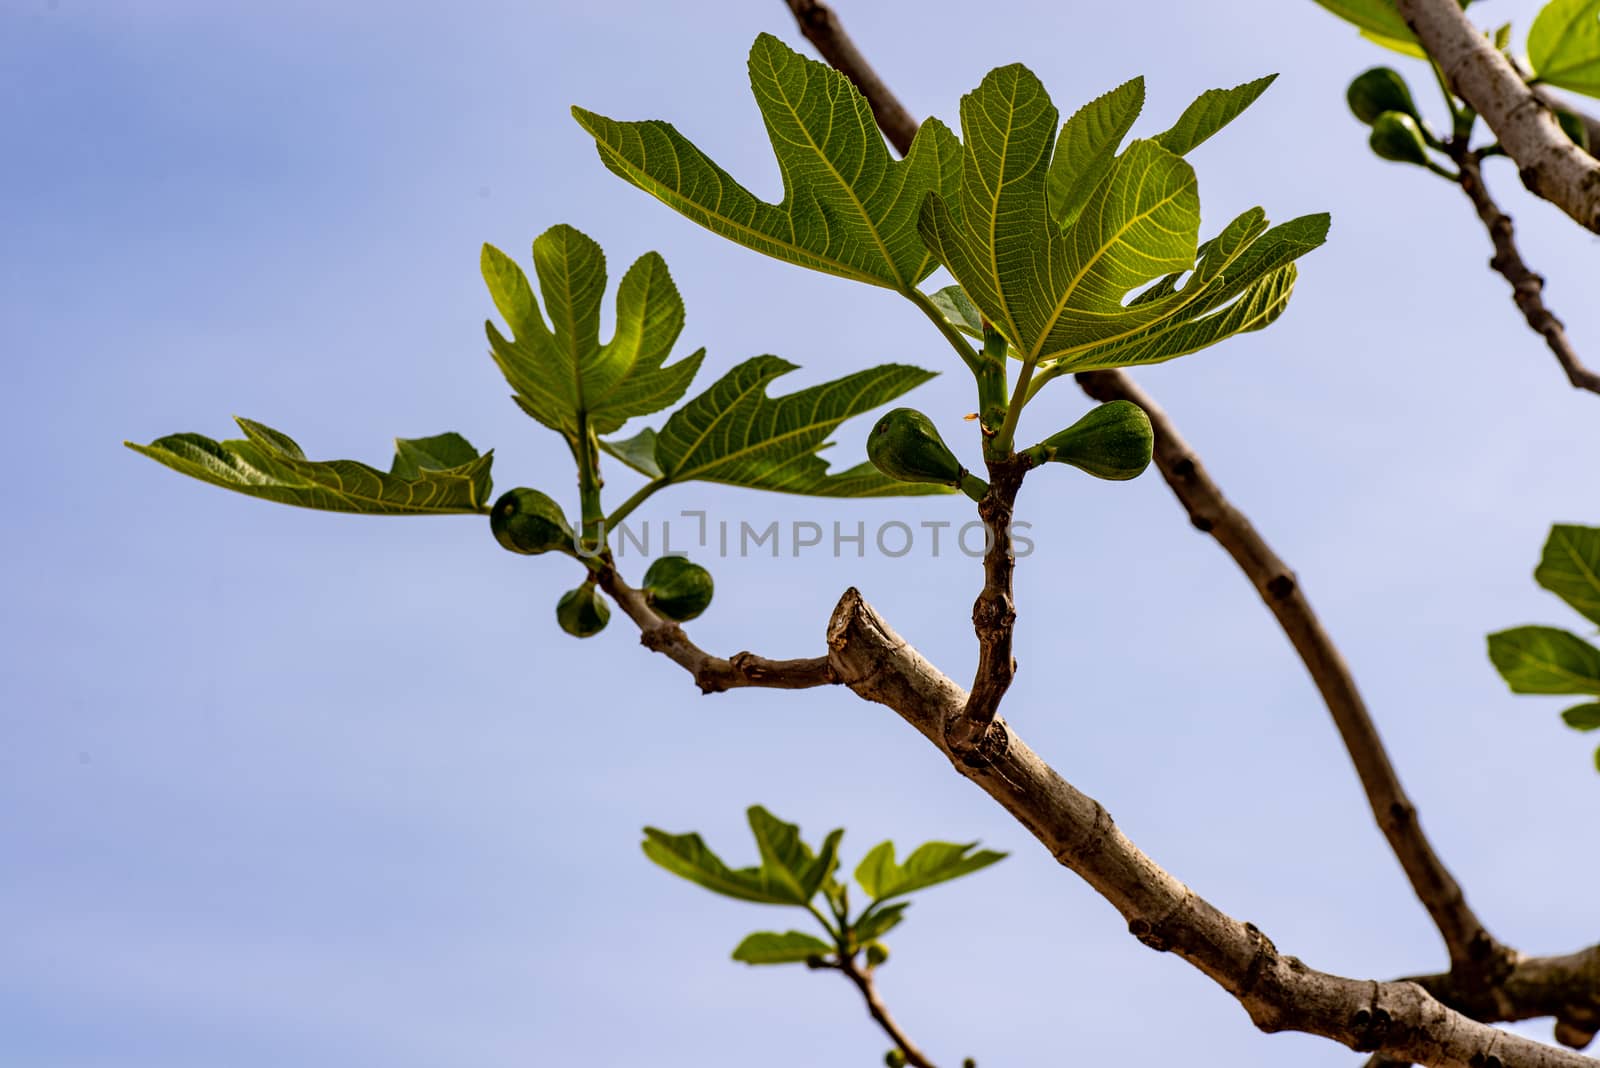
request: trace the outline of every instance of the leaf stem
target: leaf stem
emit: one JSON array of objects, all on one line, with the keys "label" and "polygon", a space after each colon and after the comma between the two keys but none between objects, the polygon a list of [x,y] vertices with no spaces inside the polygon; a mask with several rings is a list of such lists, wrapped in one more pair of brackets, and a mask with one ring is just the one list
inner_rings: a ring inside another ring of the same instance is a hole
[{"label": "leaf stem", "polygon": [[1024,359],[1011,398],[1008,404],[1005,419],[998,433],[986,441],[986,457],[990,459],[1005,459],[1010,455],[1020,415],[1030,396],[1029,388],[1036,366],[1035,359]]},{"label": "leaf stem", "polygon": [[598,443],[585,409],[579,409],[575,436],[569,440],[578,468],[582,531],[582,538],[587,548],[596,549],[604,542],[605,521],[600,492],[602,484],[598,470]]},{"label": "leaf stem", "polygon": [[902,291],[936,326],[972,373],[981,379],[983,372],[983,360],[954,325],[949,323],[927,295],[913,287]]},{"label": "leaf stem", "polygon": [[843,931],[835,928],[815,905],[814,903],[808,901],[805,907],[822,926],[838,946],[841,957],[845,954],[847,948]]},{"label": "leaf stem", "polygon": [[668,478],[656,478],[647,483],[621,504],[604,522],[607,530],[614,530],[619,523],[656,492],[671,484]]}]

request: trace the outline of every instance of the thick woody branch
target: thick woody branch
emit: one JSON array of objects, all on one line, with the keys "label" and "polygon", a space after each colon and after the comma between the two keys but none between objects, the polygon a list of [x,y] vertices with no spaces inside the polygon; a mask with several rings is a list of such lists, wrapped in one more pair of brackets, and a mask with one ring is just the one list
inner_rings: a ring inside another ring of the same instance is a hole
[{"label": "thick woody branch", "polygon": [[1456,0],[1394,0],[1397,9],[1444,74],[1452,90],[1482,116],[1508,154],[1516,161],[1524,185],[1533,193],[1553,203],[1586,228],[1600,233],[1600,161],[1579,148],[1562,132],[1548,104],[1527,84],[1510,62],[1467,17]]},{"label": "thick woody branch", "polygon": [[1127,375],[1102,371],[1077,375],[1081,388],[1097,401],[1129,400],[1147,411],[1155,434],[1155,462],[1195,527],[1216,539],[1250,580],[1306,666],[1332,717],[1355,767],[1378,824],[1449,950],[1454,970],[1485,988],[1509,965],[1510,952],[1491,935],[1466,900],[1463,891],[1433,849],[1418,820],[1416,808],[1404,791],[1350,670],[1306,598],[1295,575],[1264,540],[1247,517],[1229,502],[1190,446],[1182,438],[1164,411]]},{"label": "thick woody branch", "polygon": [[1562,322],[1545,305],[1542,293],[1544,278],[1526,266],[1516,243],[1512,219],[1501,210],[1484,185],[1480,158],[1465,146],[1452,143],[1448,148],[1458,167],[1460,186],[1471,201],[1491,240],[1495,251],[1489,265],[1510,283],[1514,300],[1531,330],[1543,337],[1574,387],[1600,393],[1600,376],[1585,367],[1569,341]]},{"label": "thick woody branch", "polygon": [[1290,1030],[1324,1036],[1357,1051],[1382,1051],[1393,1058],[1443,1068],[1595,1068],[1595,1060],[1496,1030],[1450,1009],[1416,983],[1357,980],[1320,972],[1283,953],[1256,927],[1225,914],[1146,856],[1119,830],[1104,807],[1069,784],[998,718],[986,740],[981,762],[950,749],[945,737],[949,723],[964,712],[968,694],[902,640],[852,588],[840,599],[828,627],[829,657],[840,680],[860,697],[890,707],[921,732],[965,776],[1005,808],[1065,866],[1080,876],[1125,917],[1131,933],[1150,948],[1176,953],[1235,996],[1257,1027],[1266,1032]]},{"label": "thick woody branch", "polygon": [[[1570,955],[1518,959],[1501,983],[1502,1012],[1488,1019],[1508,1021],[1552,1017],[1557,1020],[1555,1038],[1564,1045],[1580,1049],[1586,1047],[1600,1031],[1600,944]],[[1412,978],[1446,1005],[1470,1007],[1472,991],[1463,990],[1457,977],[1447,973]]]},{"label": "thick woody branch", "polygon": [[748,652],[739,652],[726,659],[709,654],[692,642],[679,624],[657,615],[643,592],[626,584],[607,561],[596,574],[596,582],[640,629],[641,644],[652,651],[662,653],[689,672],[703,693],[712,693],[740,687],[800,689],[837,683],[826,657],[785,660],[774,660]]}]

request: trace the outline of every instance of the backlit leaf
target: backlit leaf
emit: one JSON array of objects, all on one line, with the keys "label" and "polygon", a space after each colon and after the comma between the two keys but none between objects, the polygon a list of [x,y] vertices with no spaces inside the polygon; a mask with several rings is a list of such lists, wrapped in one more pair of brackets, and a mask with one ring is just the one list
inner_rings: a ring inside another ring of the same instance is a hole
[{"label": "backlit leaf", "polygon": [[1600,694],[1600,650],[1567,631],[1545,626],[1524,626],[1488,635],[1489,658],[1514,692],[1525,694]]}]

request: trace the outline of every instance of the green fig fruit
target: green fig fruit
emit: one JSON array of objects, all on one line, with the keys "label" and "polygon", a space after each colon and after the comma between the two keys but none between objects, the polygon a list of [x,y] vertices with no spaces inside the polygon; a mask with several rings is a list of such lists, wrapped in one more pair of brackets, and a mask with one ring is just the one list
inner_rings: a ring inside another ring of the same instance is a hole
[{"label": "green fig fruit", "polygon": [[510,490],[500,497],[491,510],[491,529],[497,541],[507,550],[521,554],[536,555],[551,551],[573,552],[574,534],[560,506],[548,496],[537,490],[523,487]]},{"label": "green fig fruit", "polygon": [[1364,72],[1352,81],[1347,90],[1347,101],[1351,111],[1361,122],[1371,125],[1387,110],[1407,115],[1420,123],[1421,118],[1404,79],[1398,72],[1388,67],[1375,67]]},{"label": "green fig fruit", "polygon": [[681,556],[665,556],[654,561],[644,575],[643,588],[649,603],[660,615],[677,622],[685,622],[700,616],[710,604],[713,594],[713,580],[709,571]]},{"label": "green fig fruit", "polygon": [[886,1052],[884,1058],[884,1062],[887,1068],[904,1068],[908,1062],[905,1054],[897,1047]]},{"label": "green fig fruit", "polygon": [[881,943],[875,941],[868,944],[865,948],[866,959],[869,966],[874,967],[880,966],[888,960],[889,956],[888,947]]},{"label": "green fig fruit", "polygon": [[1562,130],[1573,143],[1587,152],[1590,148],[1587,125],[1582,117],[1572,112],[1564,110],[1556,110],[1555,117]]},{"label": "green fig fruit", "polygon": [[1112,480],[1132,479],[1144,471],[1153,456],[1153,432],[1148,416],[1138,405],[1126,400],[1117,400],[1097,406],[1070,427],[1048,438],[1024,453],[1035,463],[1058,462],[1074,466],[1098,478]]},{"label": "green fig fruit", "polygon": [[609,620],[610,610],[592,583],[585,583],[563,595],[559,601],[556,610],[557,620],[563,630],[576,637],[585,638],[592,636],[603,630]]},{"label": "green fig fruit", "polygon": [[1416,121],[1409,115],[1394,111],[1385,111],[1373,122],[1369,142],[1370,147],[1380,157],[1388,160],[1426,166],[1429,162],[1425,139]]},{"label": "green fig fruit", "polygon": [[910,408],[896,408],[883,416],[868,435],[867,450],[869,460],[883,474],[898,481],[947,485],[962,490],[975,500],[981,499],[988,485],[967,471],[944,442],[931,420],[921,412]]}]

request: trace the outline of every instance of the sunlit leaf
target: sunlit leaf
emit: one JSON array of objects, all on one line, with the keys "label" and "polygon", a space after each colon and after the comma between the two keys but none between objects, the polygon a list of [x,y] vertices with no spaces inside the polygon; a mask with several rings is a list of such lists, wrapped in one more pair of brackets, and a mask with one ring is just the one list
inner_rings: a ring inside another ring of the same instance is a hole
[{"label": "sunlit leaf", "polygon": [[646,827],[642,848],[647,857],[667,870],[716,893],[755,903],[803,906],[810,898],[801,895],[791,879],[765,866],[731,869],[694,833],[677,835]]},{"label": "sunlit leaf", "polygon": [[1398,42],[1414,42],[1415,37],[1391,0],[1315,0],[1321,6],[1370,34]]},{"label": "sunlit leaf", "polygon": [[1272,74],[1232,88],[1207,90],[1191,104],[1169,130],[1155,136],[1155,140],[1170,151],[1181,156],[1191,151],[1231,122],[1257,99],[1273,82],[1278,75]]},{"label": "sunlit leaf", "polygon": [[1489,658],[1513,692],[1527,694],[1600,694],[1600,649],[1565,630],[1543,626],[1524,626],[1488,635]]},{"label": "sunlit leaf", "polygon": [[1141,111],[1145,94],[1144,78],[1136,77],[1083,106],[1064,123],[1057,138],[1047,177],[1050,216],[1058,226],[1066,226],[1076,219],[1090,196],[1112,166],[1121,143]]},{"label": "sunlit leaf", "polygon": [[541,234],[533,243],[533,260],[549,321],[548,325],[523,271],[511,258],[488,244],[482,250],[482,271],[492,296],[513,335],[508,339],[491,323],[485,324],[494,358],[514,390],[517,403],[534,419],[571,437],[577,434],[580,413],[586,413],[589,426],[598,434],[612,433],[631,417],[653,413],[676,402],[688,388],[705,354],[703,349],[669,366],[664,363],[683,326],[684,306],[661,257],[649,252],[631,266],[617,289],[615,330],[610,342],[599,342],[599,321],[606,283],[605,257],[597,243],[570,226],[558,225]]},{"label": "sunlit leaf", "polygon": [[296,443],[285,434],[246,419],[236,419],[246,438],[220,441],[189,432],[160,438],[147,445],[126,443],[129,448],[191,477],[254,497],[314,509],[377,515],[485,513],[491,490],[492,452],[481,457],[463,437],[454,433],[416,439],[396,439],[396,456],[388,473],[351,460],[309,461]]},{"label": "sunlit leaf", "polygon": [[1004,858],[1005,853],[977,849],[978,843],[961,844],[938,842],[926,842],[913,851],[902,865],[896,863],[893,842],[885,841],[871,849],[855,870],[855,879],[876,902],[906,894],[978,871]]},{"label": "sunlit leaf", "polygon": [[749,248],[800,266],[899,290],[909,290],[938,265],[917,234],[917,210],[929,191],[953,191],[959,150],[951,131],[933,119],[922,124],[904,161],[891,157],[866,101],[842,73],[800,55],[766,33],[753,44],[749,59],[750,81],[782,174],[784,196],[776,205],[756,197],[665,121],[619,122],[577,107],[572,111],[579,124],[594,137],[606,167],[699,224]]},{"label": "sunlit leaf", "polygon": [[827,956],[835,952],[835,947],[811,935],[796,930],[783,933],[755,932],[743,939],[733,952],[731,959],[753,965],[804,963],[814,958]]},{"label": "sunlit leaf", "polygon": [[1559,524],[1552,527],[1534,576],[1538,584],[1558,596],[1574,609],[1593,622],[1600,623],[1600,529],[1568,524]]},{"label": "sunlit leaf", "polygon": [[1530,28],[1527,43],[1529,61],[1538,77],[1549,84],[1593,96],[1600,96],[1600,0],[1553,0],[1539,12]]},{"label": "sunlit leaf", "polygon": [[867,463],[831,474],[817,451],[827,447],[826,439],[845,420],[883,405],[933,377],[932,373],[904,365],[883,365],[773,399],[765,392],[770,381],[797,368],[776,356],[765,355],[743,362],[672,414],[656,436],[654,457],[663,477],[672,482],[703,480],[788,493],[845,497],[886,496],[948,491],[947,487],[905,483],[889,479]]}]

